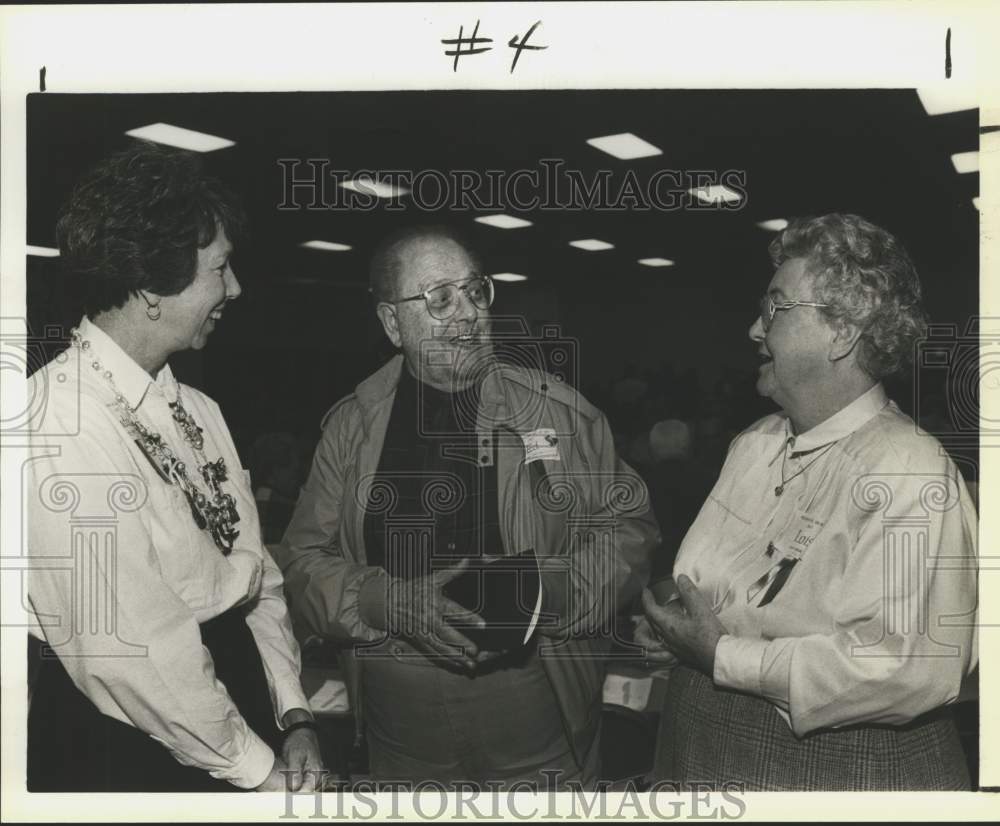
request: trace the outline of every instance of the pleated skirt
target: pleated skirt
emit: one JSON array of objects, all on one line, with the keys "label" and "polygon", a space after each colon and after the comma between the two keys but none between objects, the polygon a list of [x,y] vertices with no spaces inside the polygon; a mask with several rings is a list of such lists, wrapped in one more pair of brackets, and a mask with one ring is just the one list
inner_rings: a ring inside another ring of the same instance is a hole
[{"label": "pleated skirt", "polygon": [[711,680],[695,670],[681,666],[671,673],[662,712],[654,773],[656,780],[671,781],[686,789],[695,784],[707,784],[716,789],[741,789],[745,791],[830,791],[969,790],[970,781],[965,757],[950,708],[939,708],[903,726],[862,725],[822,730],[797,738],[772,704],[753,696],[716,687]]},{"label": "pleated skirt", "polygon": [[[237,786],[211,777],[206,770],[179,764],[166,748],[138,729],[101,713],[72,681],[61,662],[43,645],[38,652],[42,657],[28,715],[28,745],[27,778],[29,792],[239,792]],[[251,728],[274,748],[280,741],[261,657],[241,608],[234,608],[200,626],[202,642],[213,657],[215,672]]]}]

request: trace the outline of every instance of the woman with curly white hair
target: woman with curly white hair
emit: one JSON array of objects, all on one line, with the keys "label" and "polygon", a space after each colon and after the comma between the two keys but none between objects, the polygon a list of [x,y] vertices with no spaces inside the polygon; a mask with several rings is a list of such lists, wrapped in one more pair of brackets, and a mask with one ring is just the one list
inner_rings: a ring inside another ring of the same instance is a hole
[{"label": "woman with curly white hair", "polygon": [[760,357],[757,390],[782,408],[752,425],[733,441],[717,483],[680,546],[674,569],[676,592],[661,603],[644,594],[646,617],[637,630],[652,660],[680,663],[671,675],[661,723],[657,760],[657,779],[759,790],[851,790],[968,789],[968,770],[949,708],[976,665],[976,514],[964,482],[934,436],[920,431],[886,394],[882,379],[905,368],[925,325],[919,280],[908,254],[891,234],[856,215],[834,214],[793,222],[770,245],[775,271],[749,333]]}]

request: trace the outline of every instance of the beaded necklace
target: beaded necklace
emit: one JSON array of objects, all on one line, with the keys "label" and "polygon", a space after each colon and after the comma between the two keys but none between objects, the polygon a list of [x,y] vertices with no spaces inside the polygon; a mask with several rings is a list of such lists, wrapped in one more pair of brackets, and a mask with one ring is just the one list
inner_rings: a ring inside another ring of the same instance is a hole
[{"label": "beaded necklace", "polygon": [[223,457],[213,462],[208,461],[203,451],[204,442],[203,430],[183,406],[178,389],[177,401],[169,403],[172,415],[200,463],[199,471],[211,494],[211,500],[189,476],[184,462],[177,457],[160,434],[147,428],[139,419],[135,411],[117,388],[111,370],[106,370],[92,350],[91,343],[83,338],[75,327],[71,332],[72,344],[85,356],[91,357],[91,366],[108,384],[114,395],[114,403],[121,423],[160,476],[169,484],[176,484],[183,492],[189,504],[193,519],[200,529],[207,530],[224,555],[229,555],[240,532],[234,526],[239,520],[234,497],[222,491],[221,484],[229,478]]}]

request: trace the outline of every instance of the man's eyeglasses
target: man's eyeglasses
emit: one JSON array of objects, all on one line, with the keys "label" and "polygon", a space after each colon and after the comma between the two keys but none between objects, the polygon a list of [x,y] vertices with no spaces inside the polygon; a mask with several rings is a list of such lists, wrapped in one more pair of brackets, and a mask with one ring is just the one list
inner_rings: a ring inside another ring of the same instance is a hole
[{"label": "man's eyeglasses", "polygon": [[424,300],[429,314],[437,320],[444,320],[450,317],[457,311],[460,300],[460,293],[464,293],[476,308],[483,310],[490,308],[494,299],[494,286],[490,276],[477,276],[468,280],[448,282],[438,285],[419,294],[399,299],[393,303],[397,303]]},{"label": "man's eyeglasses", "polygon": [[770,328],[776,311],[781,310],[788,310],[798,306],[806,306],[818,308],[823,308],[831,306],[825,303],[821,303],[806,301],[787,301],[776,304],[769,294],[766,294],[761,298],[759,307],[760,317],[764,331],[767,332]]}]

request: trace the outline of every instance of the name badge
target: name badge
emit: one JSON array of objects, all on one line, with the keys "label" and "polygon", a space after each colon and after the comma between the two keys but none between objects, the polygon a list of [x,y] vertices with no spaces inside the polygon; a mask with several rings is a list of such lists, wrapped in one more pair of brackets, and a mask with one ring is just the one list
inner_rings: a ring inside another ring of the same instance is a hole
[{"label": "name badge", "polygon": [[791,530],[786,533],[781,542],[781,551],[785,557],[798,560],[802,558],[824,526],[825,523],[806,513],[799,511],[793,521]]},{"label": "name badge", "polygon": [[541,428],[521,435],[525,450],[525,464],[538,460],[560,461],[558,449],[558,438],[555,434],[555,430],[550,428]]}]

